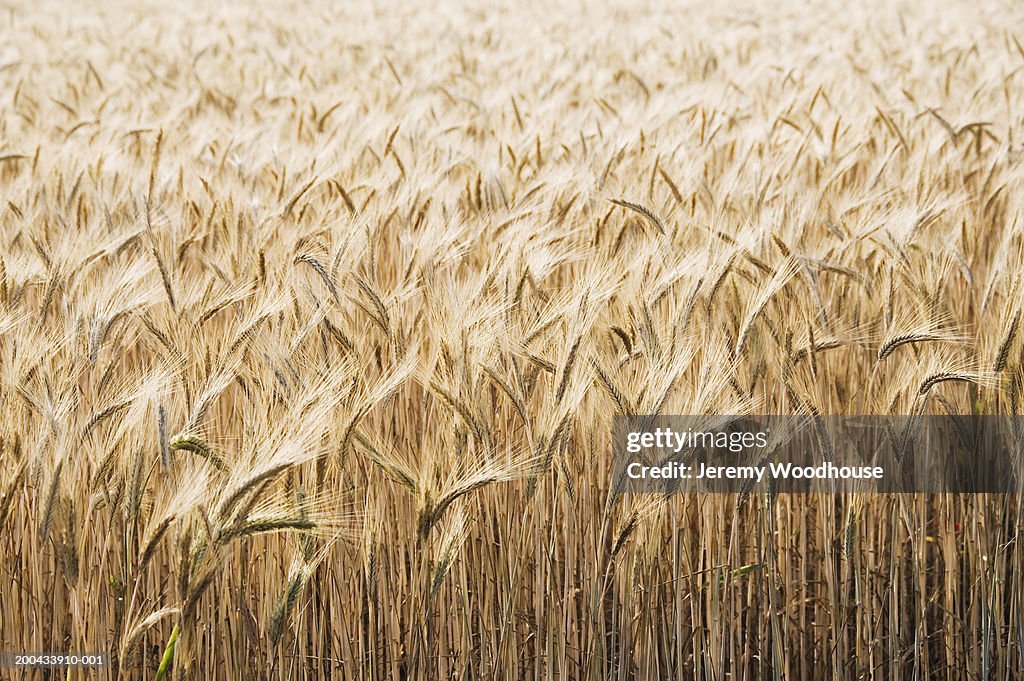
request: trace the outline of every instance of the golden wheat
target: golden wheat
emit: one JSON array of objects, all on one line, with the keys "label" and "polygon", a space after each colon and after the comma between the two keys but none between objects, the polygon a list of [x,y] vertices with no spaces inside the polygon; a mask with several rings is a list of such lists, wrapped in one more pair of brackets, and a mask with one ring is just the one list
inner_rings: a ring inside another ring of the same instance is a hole
[{"label": "golden wheat", "polygon": [[659,415],[799,415],[820,429],[822,415],[1018,414],[1024,378],[1020,333],[1024,263],[1024,205],[1021,7],[1008,2],[726,3],[346,3],[57,3],[0,5],[0,651],[108,652],[106,670],[68,670],[67,678],[288,679],[1023,678],[1024,593],[1020,495],[625,495],[614,464],[612,416],[647,422]]}]

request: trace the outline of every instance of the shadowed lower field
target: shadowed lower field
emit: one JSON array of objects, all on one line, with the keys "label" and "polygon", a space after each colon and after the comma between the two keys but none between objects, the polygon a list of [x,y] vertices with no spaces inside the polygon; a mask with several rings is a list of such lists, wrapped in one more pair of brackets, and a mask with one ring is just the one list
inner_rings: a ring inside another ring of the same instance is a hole
[{"label": "shadowed lower field", "polygon": [[1008,2],[938,3],[657,3],[517,4],[295,3],[154,4],[4,3],[0,12],[0,651],[109,652],[106,671],[0,672],[2,678],[143,679],[629,679],[1022,678],[1024,599],[1020,496],[616,496],[610,431],[613,414],[1019,414],[1022,392],[1024,56],[1021,9]]}]

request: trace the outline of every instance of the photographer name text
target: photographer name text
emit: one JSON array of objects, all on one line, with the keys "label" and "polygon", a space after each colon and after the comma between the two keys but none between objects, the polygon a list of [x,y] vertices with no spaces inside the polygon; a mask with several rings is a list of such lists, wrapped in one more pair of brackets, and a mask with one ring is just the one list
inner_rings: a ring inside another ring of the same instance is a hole
[{"label": "photographer name text", "polygon": [[853,479],[876,480],[884,478],[884,468],[880,466],[837,466],[829,461],[816,466],[797,466],[790,463],[769,463],[765,465],[735,466],[712,465],[702,462],[693,465],[671,462],[658,466],[651,466],[636,462],[628,464],[626,470],[627,476],[633,479],[686,479],[709,480],[750,480],[761,482],[768,476],[773,479],[844,480]]}]

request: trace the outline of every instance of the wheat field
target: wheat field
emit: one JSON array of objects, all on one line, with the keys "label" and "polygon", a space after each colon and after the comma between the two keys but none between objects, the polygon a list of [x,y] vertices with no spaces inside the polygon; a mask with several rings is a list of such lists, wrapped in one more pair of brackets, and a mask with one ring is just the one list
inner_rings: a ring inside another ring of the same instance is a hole
[{"label": "wheat field", "polygon": [[1019,495],[617,495],[610,427],[614,414],[1018,414],[1024,390],[1024,169],[1024,8],[1012,2],[780,2],[404,3],[80,2],[0,3],[0,651],[107,652],[106,669],[0,670],[2,679],[1021,679],[1024,656],[1024,516]]}]

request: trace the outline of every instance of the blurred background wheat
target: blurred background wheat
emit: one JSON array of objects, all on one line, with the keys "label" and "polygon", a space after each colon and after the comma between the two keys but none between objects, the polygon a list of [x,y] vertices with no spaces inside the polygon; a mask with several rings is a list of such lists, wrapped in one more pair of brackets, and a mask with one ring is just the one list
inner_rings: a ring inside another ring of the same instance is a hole
[{"label": "blurred background wheat", "polygon": [[0,25],[0,650],[109,652],[107,670],[40,673],[38,678],[297,679],[1022,678],[1024,607],[1020,496],[618,496],[609,434],[613,414],[1017,414],[1022,394],[1024,11],[1013,2],[566,3],[441,4],[227,3],[3,3]]}]

